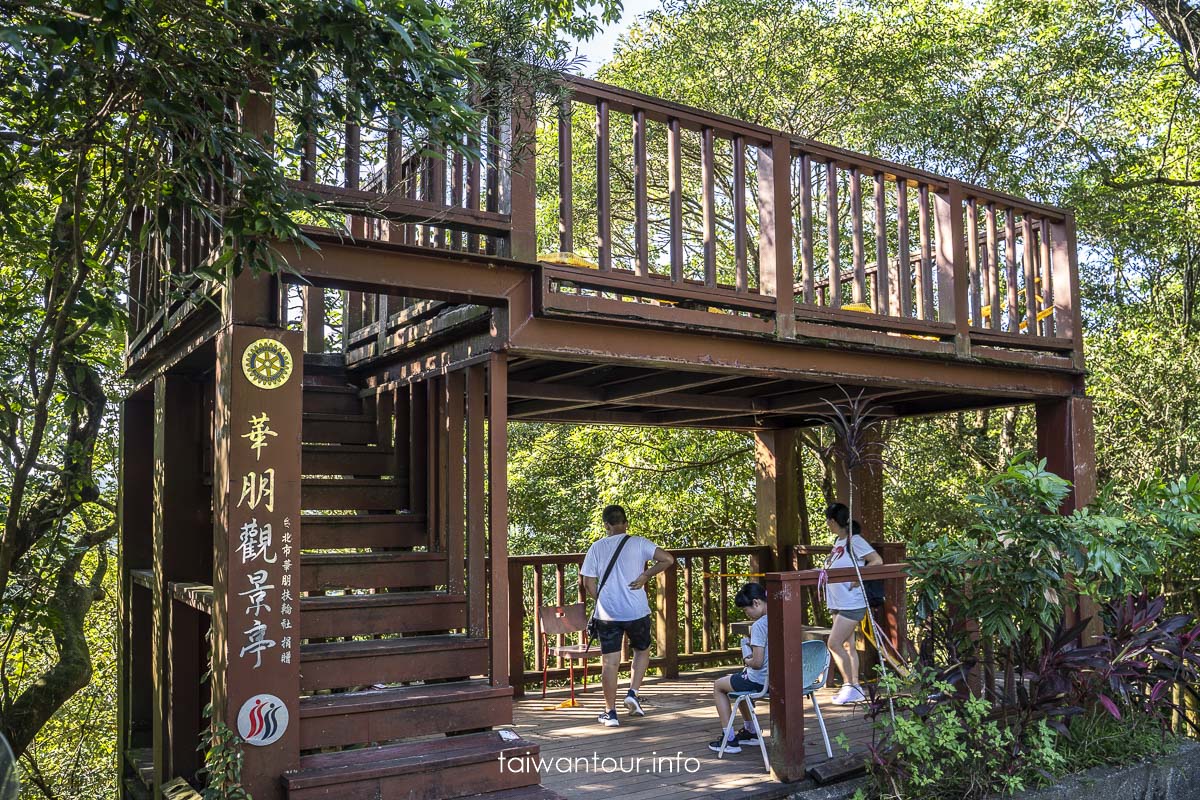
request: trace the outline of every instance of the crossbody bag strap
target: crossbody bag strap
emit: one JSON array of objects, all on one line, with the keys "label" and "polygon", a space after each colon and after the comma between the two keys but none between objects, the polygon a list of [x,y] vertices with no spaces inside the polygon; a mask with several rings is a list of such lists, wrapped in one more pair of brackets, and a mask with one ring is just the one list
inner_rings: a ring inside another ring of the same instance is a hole
[{"label": "crossbody bag strap", "polygon": [[630,537],[627,533],[624,539],[620,542],[617,548],[612,555],[598,586],[591,616],[591,619],[595,617],[596,612],[600,595],[615,565],[616,560]]}]

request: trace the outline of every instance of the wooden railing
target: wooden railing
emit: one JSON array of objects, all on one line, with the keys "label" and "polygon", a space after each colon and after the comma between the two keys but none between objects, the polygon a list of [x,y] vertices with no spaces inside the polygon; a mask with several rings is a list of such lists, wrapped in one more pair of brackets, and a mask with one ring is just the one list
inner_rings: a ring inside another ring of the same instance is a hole
[{"label": "wooden railing", "polygon": [[[1074,350],[1077,312],[1073,220],[1067,212],[874,158],[583,79],[568,78],[557,118],[544,123],[557,129],[557,191],[539,187],[539,202],[558,205],[558,249],[594,258],[596,268],[557,264],[548,270],[542,291],[625,302],[609,310],[629,312],[629,301],[677,308],[643,310],[645,315],[682,321],[678,307],[722,312],[736,319],[712,324],[748,330],[772,329],[786,337],[795,330],[828,336],[831,325],[910,337],[907,346],[931,350],[920,341],[943,341],[964,353],[973,339],[984,345],[1066,352]],[[578,234],[582,216],[595,231],[595,246]],[[582,152],[578,142],[590,125],[592,134]],[[756,329],[745,317],[774,321]],[[587,311],[604,310],[593,300]]]},{"label": "wooden railing", "polygon": [[[737,619],[733,597],[745,581],[756,580],[773,561],[770,547],[747,546],[743,547],[671,549],[678,563],[646,587],[656,628],[650,665],[668,677],[678,676],[680,666],[723,663],[735,661],[739,651],[735,639],[729,632],[729,623]],[[512,556],[508,558],[510,601],[510,672],[516,692],[522,692],[525,685],[541,682],[544,667],[537,608],[579,602],[585,597],[578,571],[584,560],[583,553]],[[559,680],[569,675],[565,665],[557,661],[549,665],[548,679]],[[629,653],[623,653],[623,668],[628,668]],[[566,637],[558,637],[557,644],[563,644]]]},{"label": "wooden railing", "polygon": [[[534,302],[539,314],[615,316],[628,322],[709,327],[786,339],[799,335],[864,342],[911,350],[1019,358],[1021,349],[1057,353],[1081,363],[1074,220],[1068,212],[774,130],[581,78],[564,77],[561,98],[542,120],[519,98],[511,108],[489,111],[466,139],[477,145],[475,158],[411,122],[385,115],[364,118],[339,130],[297,134],[293,185],[321,203],[301,220],[314,228],[364,241],[382,241],[436,251],[509,258],[539,267]],[[132,342],[176,312],[164,308],[166,276],[189,273],[212,258],[219,241],[220,219],[195,220],[164,207],[165,225],[131,261]],[[403,299],[362,292],[362,286],[339,289],[294,286],[311,352],[354,350],[364,329],[402,311]],[[554,250],[584,259],[543,259]]]},{"label": "wooden railing", "polygon": [[[760,581],[776,562],[772,548],[764,546],[671,549],[677,564],[646,587],[656,628],[650,664],[664,676],[677,677],[682,667],[738,662],[738,638],[730,632],[730,624],[743,618],[732,603],[737,591],[746,581]],[[537,608],[581,602],[585,593],[578,575],[585,555],[581,553],[509,556],[509,615],[510,671],[516,691],[542,680],[544,666],[550,681],[568,678],[567,665],[560,660],[544,663]],[[903,581],[886,583],[887,600],[877,619],[903,641],[906,629],[906,598]],[[829,546],[797,546],[789,548],[778,567],[809,571],[831,551]],[[872,542],[888,567],[904,561],[906,551],[904,543]],[[811,604],[820,601],[813,583],[804,585],[809,598],[803,609],[800,626],[813,626],[817,616]],[[628,669],[630,655],[627,646],[622,656],[622,669]],[[557,636],[554,645],[573,644],[564,636]]]}]

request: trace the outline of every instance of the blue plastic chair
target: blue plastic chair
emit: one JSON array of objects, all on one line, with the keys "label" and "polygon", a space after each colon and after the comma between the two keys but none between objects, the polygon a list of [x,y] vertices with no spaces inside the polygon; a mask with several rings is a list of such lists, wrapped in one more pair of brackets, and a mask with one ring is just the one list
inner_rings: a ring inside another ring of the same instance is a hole
[{"label": "blue plastic chair", "polygon": [[[802,642],[802,654],[804,697],[812,702],[828,758],[832,758],[832,751],[822,713],[816,700],[815,693],[825,686],[830,663],[830,653],[824,641],[813,640]],[[760,723],[754,708],[754,701],[768,698],[769,687],[765,686],[761,692],[732,692],[728,695],[733,699],[733,705],[722,736],[722,743],[717,757],[722,758],[741,704],[745,703],[755,727],[759,734],[759,744],[765,768],[770,773],[770,765]]]}]

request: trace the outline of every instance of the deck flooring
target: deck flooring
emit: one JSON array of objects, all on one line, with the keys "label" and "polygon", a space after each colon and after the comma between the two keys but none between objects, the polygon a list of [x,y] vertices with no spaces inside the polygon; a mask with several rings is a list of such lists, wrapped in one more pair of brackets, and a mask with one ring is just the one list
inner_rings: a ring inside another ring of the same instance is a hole
[{"label": "deck flooring", "polygon": [[[626,800],[678,800],[702,796],[711,800],[761,800],[788,795],[786,786],[772,780],[764,768],[758,746],[743,747],[742,753],[718,759],[707,744],[719,736],[719,725],[711,697],[712,680],[732,671],[730,667],[689,672],[676,679],[648,678],[640,692],[646,717],[630,717],[620,705],[621,727],[607,728],[595,722],[604,705],[598,684],[590,683],[587,693],[576,693],[581,707],[557,710],[554,706],[569,695],[563,690],[550,692],[544,701],[536,690],[514,704],[515,730],[524,738],[539,745],[544,765],[542,784],[568,800],[620,797]],[[817,696],[824,714],[835,758],[846,755],[835,740],[840,732],[846,735],[851,752],[863,751],[871,736],[870,725],[859,708],[834,706],[829,702],[835,690],[825,688]],[[805,722],[806,766],[827,760],[815,715],[806,707]],[[770,719],[767,706],[760,704],[760,719],[769,737]],[[593,769],[607,757],[619,760],[616,769]],[[622,681],[617,697],[623,697],[628,682]],[[632,768],[638,756],[643,758],[640,771]]]}]

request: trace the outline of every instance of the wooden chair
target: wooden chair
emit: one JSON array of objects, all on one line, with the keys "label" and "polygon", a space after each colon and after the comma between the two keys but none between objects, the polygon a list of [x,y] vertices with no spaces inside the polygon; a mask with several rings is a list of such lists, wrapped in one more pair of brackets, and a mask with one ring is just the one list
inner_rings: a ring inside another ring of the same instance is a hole
[{"label": "wooden chair", "polygon": [[583,692],[587,687],[587,667],[589,659],[600,657],[599,647],[592,649],[591,643],[560,646],[550,646],[550,636],[567,635],[586,631],[588,619],[585,602],[570,605],[541,607],[538,612],[542,639],[543,655],[543,679],[542,698],[546,694],[549,657],[553,655],[569,660],[571,695],[569,707],[576,707],[574,665],[577,660],[583,662]]}]

